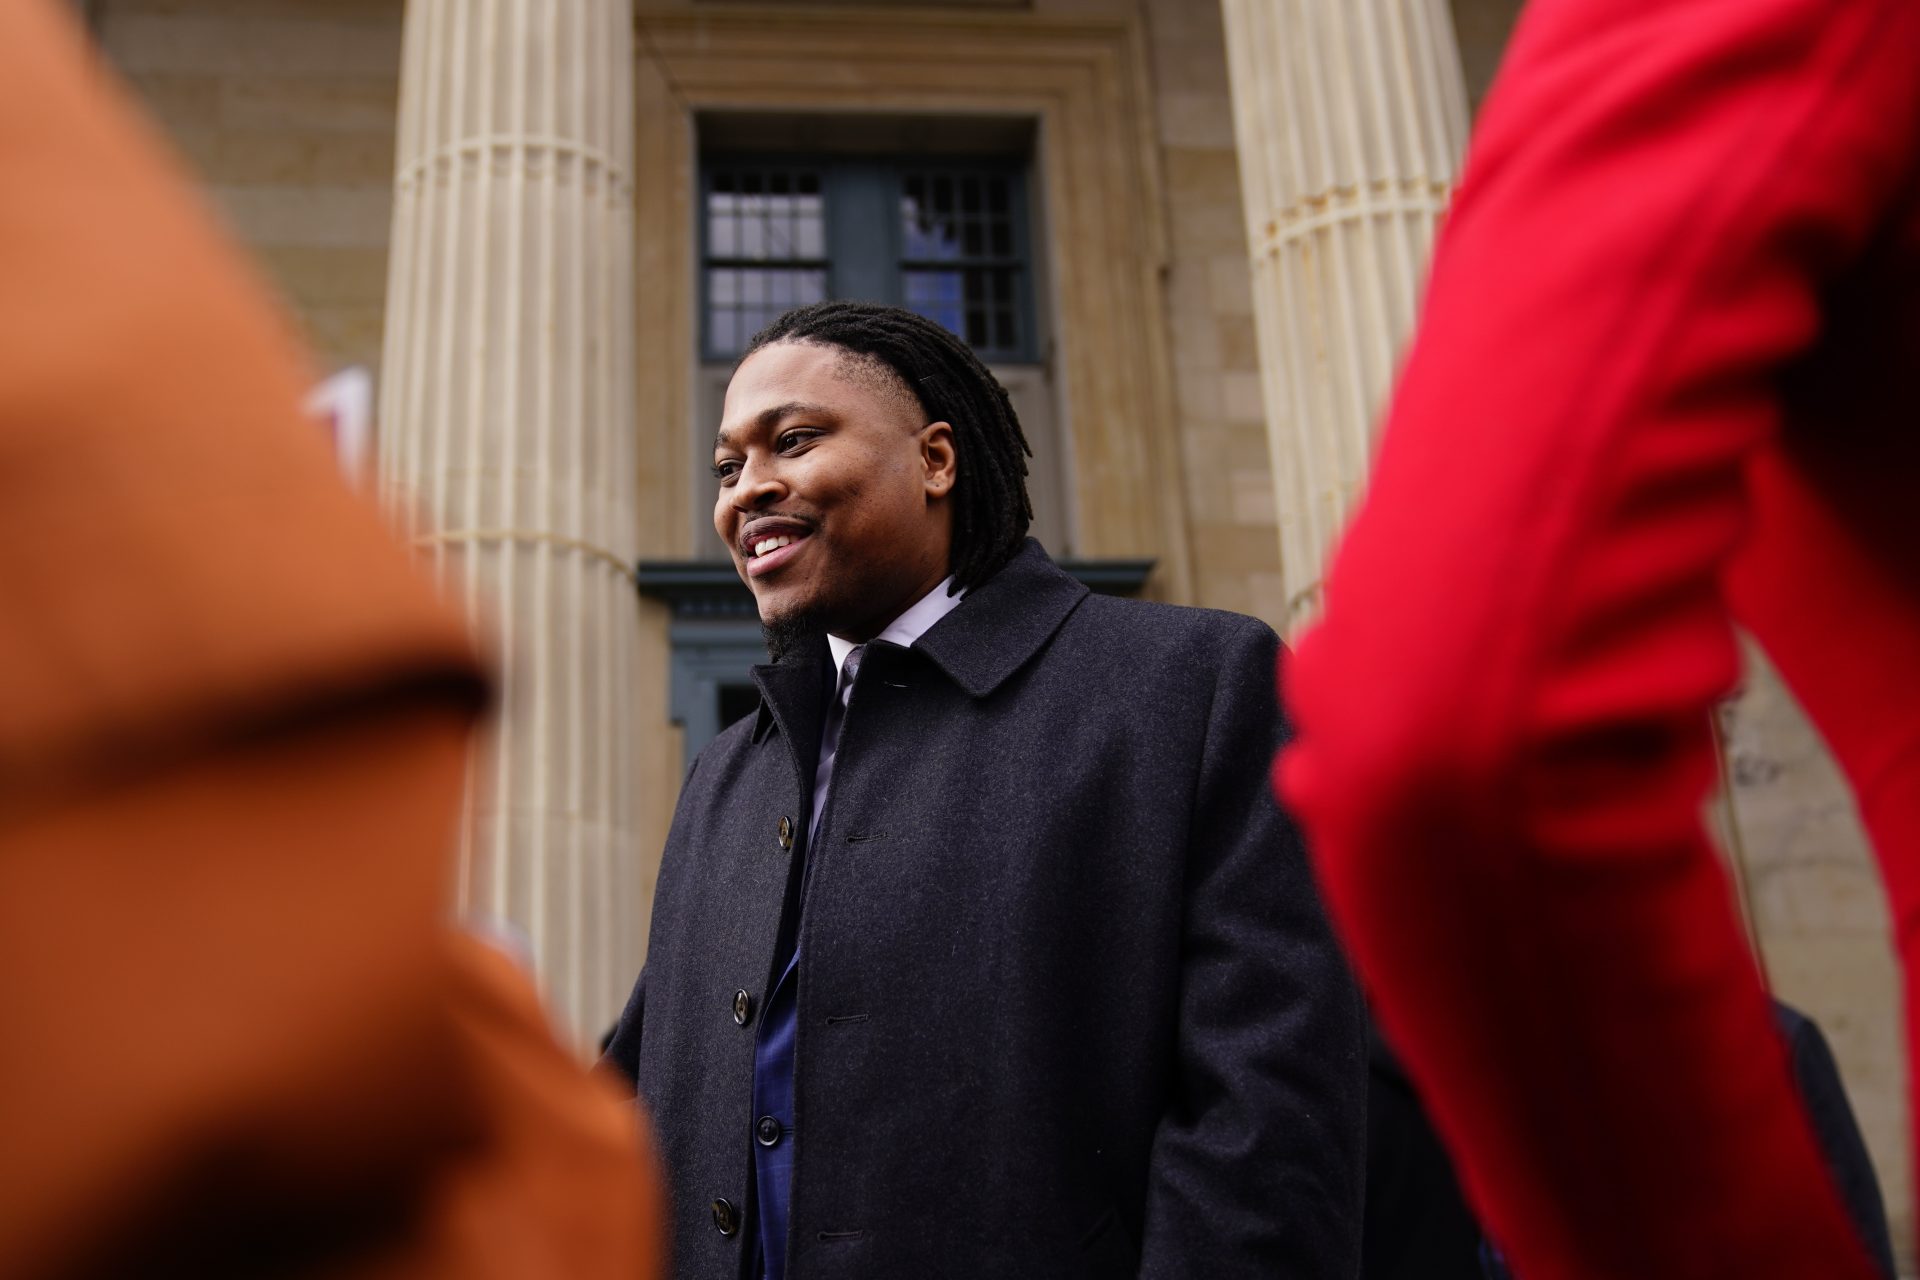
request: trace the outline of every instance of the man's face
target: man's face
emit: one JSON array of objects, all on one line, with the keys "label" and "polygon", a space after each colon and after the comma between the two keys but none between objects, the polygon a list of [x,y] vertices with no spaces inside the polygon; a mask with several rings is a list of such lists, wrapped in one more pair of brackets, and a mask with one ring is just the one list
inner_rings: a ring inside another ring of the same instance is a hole
[{"label": "man's face", "polygon": [[769,626],[802,618],[847,640],[868,640],[947,576],[951,536],[950,496],[956,473],[951,427],[945,423],[926,424],[918,401],[887,371],[833,346],[806,342],[780,342],[761,349],[741,364],[728,388],[713,460],[718,486],[713,522]]}]

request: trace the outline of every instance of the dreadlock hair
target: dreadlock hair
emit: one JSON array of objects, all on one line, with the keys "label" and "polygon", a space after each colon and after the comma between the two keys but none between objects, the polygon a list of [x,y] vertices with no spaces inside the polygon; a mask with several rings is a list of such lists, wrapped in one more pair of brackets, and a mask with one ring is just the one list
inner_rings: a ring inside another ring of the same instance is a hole
[{"label": "dreadlock hair", "polygon": [[900,308],[865,302],[827,301],[791,309],[753,336],[741,361],[766,346],[785,341],[831,345],[891,372],[919,404],[927,422],[946,421],[952,426],[956,460],[950,569],[956,588],[974,588],[1009,561],[1022,546],[1033,514],[1026,489],[1027,459],[1032,453],[1004,387],[961,340],[933,320]]}]

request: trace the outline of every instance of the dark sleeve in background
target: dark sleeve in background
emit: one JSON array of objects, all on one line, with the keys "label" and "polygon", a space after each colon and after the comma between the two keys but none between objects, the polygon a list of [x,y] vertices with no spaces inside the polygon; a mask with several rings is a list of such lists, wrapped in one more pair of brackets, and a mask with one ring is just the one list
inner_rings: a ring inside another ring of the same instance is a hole
[{"label": "dark sleeve in background", "polygon": [[1794,1078],[1827,1164],[1846,1209],[1871,1257],[1889,1280],[1897,1275],[1883,1198],[1864,1140],[1847,1098],[1835,1061],[1817,1023],[1782,1002],[1773,1000],[1774,1015],[1789,1049]]},{"label": "dark sleeve in background", "polygon": [[[1370,1025],[1367,1188],[1362,1280],[1484,1280],[1508,1275],[1501,1261],[1483,1259],[1483,1233],[1460,1192],[1450,1156],[1441,1145],[1411,1084],[1378,1027]],[[1776,999],[1773,1004],[1777,1024],[1788,1046],[1795,1082],[1841,1199],[1871,1257],[1888,1280],[1897,1276],[1883,1199],[1871,1161],[1829,1047],[1815,1022]]]},{"label": "dark sleeve in background", "polygon": [[631,1086],[637,1082],[638,1059],[643,1021],[645,972],[643,968],[618,1021],[602,1038],[600,1064],[614,1071]]},{"label": "dark sleeve in background", "polygon": [[1362,1280],[1483,1280],[1480,1228],[1460,1193],[1450,1157],[1436,1135],[1411,1084],[1377,1026],[1369,1025],[1366,1191],[1362,1256]]}]

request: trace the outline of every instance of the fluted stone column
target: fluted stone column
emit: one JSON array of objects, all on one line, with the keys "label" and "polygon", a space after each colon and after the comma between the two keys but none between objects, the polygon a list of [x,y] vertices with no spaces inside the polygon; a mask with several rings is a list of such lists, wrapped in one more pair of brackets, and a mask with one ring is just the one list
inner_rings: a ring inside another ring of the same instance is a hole
[{"label": "fluted stone column", "polygon": [[1222,0],[1253,280],[1290,631],[1316,611],[1325,558],[1365,480],[1376,423],[1409,332],[1437,223],[1451,193],[1469,122],[1458,52],[1445,0]]},{"label": "fluted stone column", "polygon": [[495,655],[505,679],[496,730],[474,755],[462,838],[459,907],[523,932],[554,1009],[580,1036],[594,1035],[613,1019],[639,964],[641,894],[633,808],[637,606],[628,571],[637,554],[632,224],[632,17],[630,0],[409,0],[406,13],[396,185],[380,410],[381,484]]}]

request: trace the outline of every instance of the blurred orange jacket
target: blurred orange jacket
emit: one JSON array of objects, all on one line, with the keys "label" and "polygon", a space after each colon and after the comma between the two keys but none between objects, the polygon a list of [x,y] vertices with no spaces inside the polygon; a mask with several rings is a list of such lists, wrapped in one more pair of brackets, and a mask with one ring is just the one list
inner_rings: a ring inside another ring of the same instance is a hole
[{"label": "blurred orange jacket", "polygon": [[307,377],[286,330],[60,9],[46,0],[0,0],[0,1276],[272,1273],[372,1276],[656,1276],[659,1194],[633,1107],[558,1047],[524,975],[446,922],[447,863],[468,731],[486,687],[459,622],[432,597],[378,518],[338,482],[322,431],[296,408]]}]

